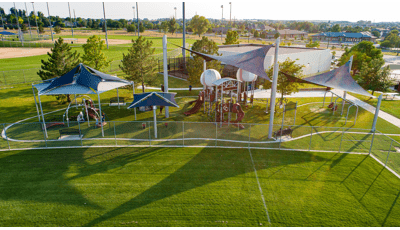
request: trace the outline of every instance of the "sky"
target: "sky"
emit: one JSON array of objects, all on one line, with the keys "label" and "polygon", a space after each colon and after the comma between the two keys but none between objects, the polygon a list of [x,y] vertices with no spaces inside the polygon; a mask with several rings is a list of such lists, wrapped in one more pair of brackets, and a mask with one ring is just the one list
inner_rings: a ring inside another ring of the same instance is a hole
[{"label": "sky", "polygon": [[[328,1],[302,0],[277,0],[275,1],[266,0],[262,1],[242,1],[232,2],[231,18],[242,19],[296,20],[320,20],[343,21],[350,21],[355,22],[361,20],[376,22],[391,22],[400,21],[400,1],[386,0],[377,1],[343,0]],[[196,13],[201,16],[218,19],[222,18],[222,12],[225,20],[229,20],[230,16],[230,6],[229,1],[204,1],[198,0],[185,2],[186,14],[187,19],[192,18]],[[139,14],[139,18],[157,19],[158,18],[169,18],[175,15],[175,7],[177,8],[176,13],[177,19],[182,18],[182,2],[154,1],[145,1],[143,2],[138,2]],[[75,9],[76,17],[89,18],[103,18],[103,7],[102,2],[96,1],[89,2],[71,1],[70,4],[72,16]],[[129,2],[125,1],[111,2],[105,2],[106,18],[119,19],[131,19],[134,15],[132,7],[136,6],[136,2]],[[50,15],[54,16],[69,17],[68,2],[53,1],[49,3]],[[41,11],[48,17],[46,2],[34,2],[35,11]],[[13,2],[0,1],[0,5],[8,14],[10,8],[14,6]],[[25,9],[25,2],[15,2],[17,9]],[[33,10],[31,1],[26,3],[29,12]]]}]

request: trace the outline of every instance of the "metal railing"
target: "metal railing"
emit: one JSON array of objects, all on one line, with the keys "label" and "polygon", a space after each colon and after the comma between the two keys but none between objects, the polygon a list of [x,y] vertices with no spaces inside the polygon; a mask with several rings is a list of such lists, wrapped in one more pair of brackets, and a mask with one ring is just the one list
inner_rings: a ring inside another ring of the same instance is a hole
[{"label": "metal railing", "polygon": [[[55,148],[106,147],[129,147],[133,146],[142,147],[190,147],[245,148],[308,151],[365,154],[371,156],[398,176],[400,172],[400,143],[380,131],[372,132],[371,130],[340,127],[301,126],[274,125],[275,134],[280,129],[292,129],[287,135],[281,136],[277,135],[272,139],[268,139],[268,124],[253,124],[243,123],[239,124],[210,122],[157,121],[157,137],[155,137],[154,123],[150,121],[106,121],[103,127],[104,137],[102,133],[100,125],[95,122],[69,122],[69,126],[57,121],[46,122],[47,130],[47,137],[43,128],[43,122],[1,124],[2,130],[0,142],[0,150]],[[73,130],[67,135],[62,135],[63,130]]]}]

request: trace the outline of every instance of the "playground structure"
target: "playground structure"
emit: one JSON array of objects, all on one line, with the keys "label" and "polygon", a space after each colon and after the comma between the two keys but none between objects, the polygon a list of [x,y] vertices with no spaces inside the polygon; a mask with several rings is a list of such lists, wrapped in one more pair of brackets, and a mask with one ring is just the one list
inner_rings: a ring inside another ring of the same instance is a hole
[{"label": "playground structure", "polygon": [[[65,113],[63,115],[63,123],[67,122],[67,126],[69,127],[69,121],[73,119],[75,119],[79,122],[84,122],[86,117],[89,128],[90,126],[90,118],[91,118],[96,121],[96,127],[101,127],[101,125],[105,125],[107,124],[105,121],[106,115],[103,111],[100,119],[99,110],[99,109],[95,107],[93,101],[89,96],[85,95],[77,95],[69,104],[67,108]],[[84,106],[83,112],[84,111],[86,116],[76,116],[70,117],[69,115],[69,111],[73,103],[75,103],[75,107],[77,108],[81,106]],[[82,99],[81,103],[78,103],[78,98],[82,98]]]},{"label": "playground structure", "polygon": [[[347,124],[349,113],[351,108],[354,107],[356,108],[356,112],[355,116],[354,125],[355,125],[357,120],[359,108],[359,106],[353,102],[339,95],[334,92],[328,87],[325,92],[324,97],[322,108],[323,106],[324,108],[326,96],[327,93],[331,93],[331,97],[330,104],[326,107],[332,111],[332,114],[336,114],[335,113],[338,109],[338,102],[337,104],[338,99],[342,99],[341,115],[343,115],[344,110],[344,106],[346,103],[346,101],[349,105],[347,109],[345,124]],[[333,100],[333,98],[335,95],[337,99]]]}]

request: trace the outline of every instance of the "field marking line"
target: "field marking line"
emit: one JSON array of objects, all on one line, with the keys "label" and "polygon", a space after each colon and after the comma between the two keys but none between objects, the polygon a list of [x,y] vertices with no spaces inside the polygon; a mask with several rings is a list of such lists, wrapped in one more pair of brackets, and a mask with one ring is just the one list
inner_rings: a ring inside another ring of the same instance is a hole
[{"label": "field marking line", "polygon": [[261,194],[261,198],[263,202],[264,207],[265,209],[269,224],[271,225],[269,214],[266,204],[262,189],[260,185],[260,184],[257,173],[253,159],[252,154],[250,148],[249,150],[248,148],[251,159],[254,170],[256,177],[258,185],[259,190]]}]

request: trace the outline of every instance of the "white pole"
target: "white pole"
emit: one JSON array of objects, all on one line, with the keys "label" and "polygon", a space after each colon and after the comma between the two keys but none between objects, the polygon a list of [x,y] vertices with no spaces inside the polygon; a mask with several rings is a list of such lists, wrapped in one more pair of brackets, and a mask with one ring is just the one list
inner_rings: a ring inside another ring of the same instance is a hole
[{"label": "white pole", "polygon": [[20,41],[21,41],[22,46],[24,46],[23,39],[23,34],[20,28],[19,22],[18,18],[19,20],[18,12],[16,8],[15,1],[14,3],[14,7],[16,15],[16,19],[18,27],[18,32]]},{"label": "white pole", "polygon": [[73,31],[74,33],[73,29],[73,26],[71,13],[70,8],[70,3],[68,2],[69,13],[71,26],[72,37],[74,37]]},{"label": "white pole", "polygon": [[[31,28],[30,21],[28,12],[26,3],[25,1],[26,14],[27,14],[28,22],[30,37],[32,41],[32,37]],[[1,18],[1,14],[0,16]]]},{"label": "white pole", "polygon": [[108,41],[107,30],[107,26],[105,12],[105,6],[103,1],[103,7],[104,21],[105,31],[106,39],[107,49],[109,49]]},{"label": "white pole", "polygon": [[38,107],[36,99],[36,97],[33,84],[32,83],[32,88],[34,97],[35,103],[36,108],[39,121],[40,123],[40,116]]},{"label": "white pole", "polygon": [[[344,91],[342,105],[341,116],[342,116],[345,104],[345,101],[347,93],[348,92]],[[353,56],[350,57],[349,74],[351,71],[353,59]]]},{"label": "white pole", "polygon": [[[168,93],[168,74],[167,57],[167,37],[165,34],[163,37],[163,56],[164,78],[164,92],[167,93]],[[169,108],[167,105],[165,108],[165,117],[168,118],[169,118]]]},{"label": "white pole", "polygon": [[375,132],[376,128],[376,124],[378,117],[379,112],[382,98],[382,93],[378,98],[378,102],[377,104],[375,113],[373,122],[371,132]]},{"label": "white pole", "polygon": [[185,2],[182,3],[183,5],[182,4],[183,8],[183,45],[182,54],[184,62],[186,63],[186,58],[185,60],[186,54],[185,46],[186,38],[185,33],[186,29],[185,24]]},{"label": "white pole", "polygon": [[[203,88],[203,93],[204,91],[203,98],[203,111],[205,114],[206,110],[206,106],[205,103],[206,105],[205,98],[205,92],[207,88],[208,87],[204,85]],[[203,58],[203,72],[207,71],[206,70],[206,62]]]},{"label": "white pole", "polygon": [[48,2],[46,2],[47,4],[47,6],[49,18],[50,27],[52,40],[54,42],[53,34],[52,29],[52,25],[50,16]]},{"label": "white pole", "polygon": [[101,104],[100,97],[99,93],[97,93],[98,97],[99,109],[100,114],[99,117],[100,115],[100,120],[102,132],[102,136],[104,137],[103,122],[101,107]]},{"label": "white pole", "polygon": [[88,107],[86,103],[86,99],[83,99],[83,102],[85,107],[86,115],[87,115],[88,127],[90,127],[90,124],[88,111]]},{"label": "white pole", "polygon": [[156,114],[157,106],[153,106],[153,111],[154,125],[154,133],[156,139],[157,137],[157,127]]},{"label": "white pole", "polygon": [[39,27],[37,23],[37,19],[35,10],[34,6],[34,2],[32,2],[33,10],[35,18],[35,24],[36,24],[38,39],[39,37]]},{"label": "white pole", "polygon": [[40,94],[38,92],[38,98],[41,112],[42,116],[43,128],[44,129],[46,138],[48,138],[46,125],[45,122],[44,116],[43,112],[40,98]]},{"label": "white pole", "polygon": [[272,138],[273,123],[274,119],[275,105],[276,91],[277,87],[278,71],[279,67],[278,60],[278,55],[280,39],[279,36],[276,41],[275,50],[274,66],[273,71],[274,72],[273,77],[273,81],[271,89],[271,93],[270,112],[270,116],[269,127],[268,138]]}]

